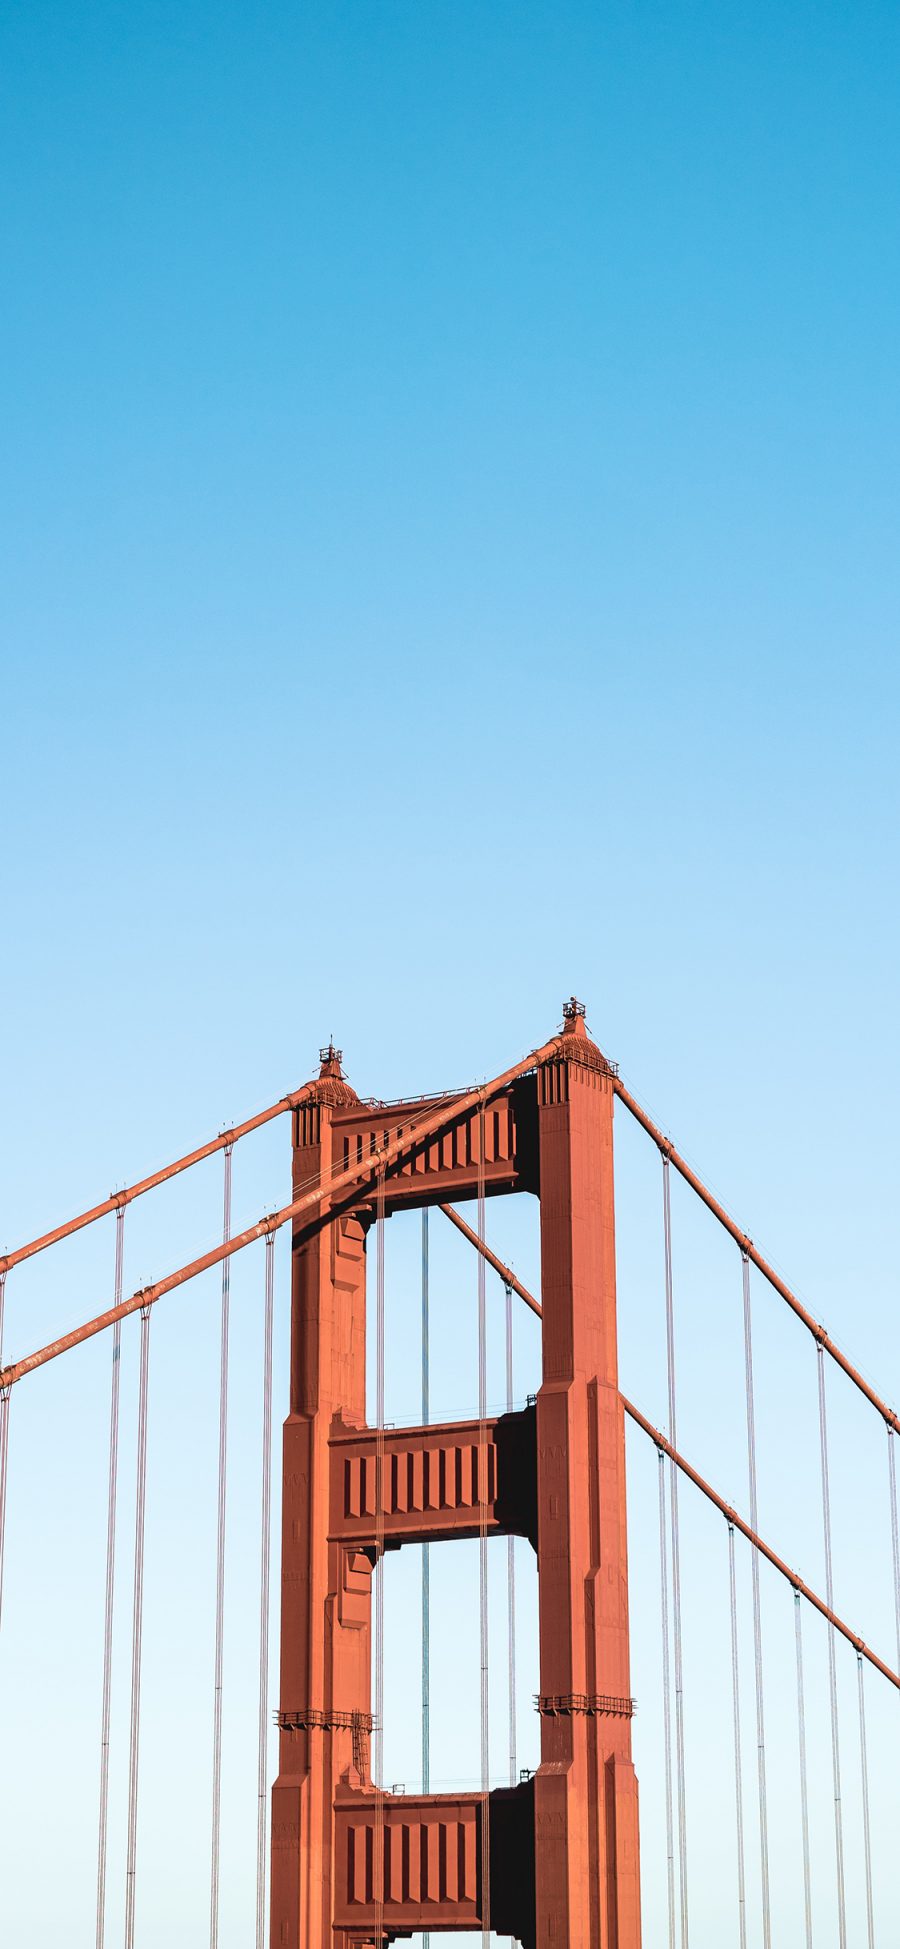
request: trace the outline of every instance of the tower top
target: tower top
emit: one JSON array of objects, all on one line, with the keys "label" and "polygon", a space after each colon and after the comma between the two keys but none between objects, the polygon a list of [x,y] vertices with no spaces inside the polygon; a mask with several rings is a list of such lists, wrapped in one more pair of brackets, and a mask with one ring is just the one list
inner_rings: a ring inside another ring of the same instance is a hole
[{"label": "tower top", "polygon": [[321,1066],[320,1071],[320,1080],[330,1077],[340,1080],[344,1079],[341,1065],[343,1052],[335,1047],[331,1039],[328,1045],[319,1050]]},{"label": "tower top", "polygon": [[585,1019],[586,1013],[585,1004],[572,995],[568,1001],[563,1004],[563,1034],[588,1039]]},{"label": "tower top", "polygon": [[309,1086],[312,1100],[339,1106],[352,1104],[358,1102],[357,1094],[345,1078],[342,1066],[342,1050],[338,1049],[330,1037],[328,1045],[319,1048],[320,1068],[318,1078]]},{"label": "tower top", "polygon": [[563,1023],[559,1041],[559,1056],[567,1060],[608,1075],[617,1074],[616,1065],[610,1062],[591,1038],[587,1030],[585,1004],[572,995],[563,1005]]}]

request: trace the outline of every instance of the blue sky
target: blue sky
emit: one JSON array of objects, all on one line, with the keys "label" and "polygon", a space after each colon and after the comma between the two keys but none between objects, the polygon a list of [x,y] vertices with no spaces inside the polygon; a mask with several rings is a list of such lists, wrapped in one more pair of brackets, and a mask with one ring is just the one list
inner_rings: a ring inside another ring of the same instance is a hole
[{"label": "blue sky", "polygon": [[[888,5],[556,4],[379,0],[288,7],[34,4],[8,6],[0,32],[4,298],[0,323],[2,571],[2,1243],[12,1244],[300,1082],[332,1030],[360,1092],[392,1094],[490,1075],[554,1029],[564,995],[583,993],[594,1033],[746,1225],[891,1399],[900,1395],[895,1248],[898,620],[898,13]],[[9,1346],[90,1310],[105,1263],[85,1256],[62,1288],[47,1271],[9,1284]],[[135,1277],[162,1273],[216,1229],[213,1183],[207,1221],[162,1206]],[[717,1422],[706,1403],[719,1378],[701,1310],[689,1339],[698,1446]],[[283,1195],[287,1157],[274,1145],[246,1180],[247,1217]],[[795,1449],[776,1389],[771,1410],[772,1520]],[[105,1375],[99,1362],[84,1396],[102,1423]]]}]

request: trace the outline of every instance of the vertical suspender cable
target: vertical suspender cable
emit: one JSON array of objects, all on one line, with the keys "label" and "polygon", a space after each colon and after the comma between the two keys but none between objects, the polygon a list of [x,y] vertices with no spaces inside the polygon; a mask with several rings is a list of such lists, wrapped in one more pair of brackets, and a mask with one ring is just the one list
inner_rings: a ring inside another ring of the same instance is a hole
[{"label": "vertical suspender cable", "polygon": [[141,1690],[143,1590],[146,1497],[150,1306],[141,1308],[141,1328],[135,1521],[130,1740],[126,1880],[125,1949],[133,1949],[134,1938]]},{"label": "vertical suspender cable", "polygon": [[864,1664],[862,1652],[857,1651],[857,1660],[859,1729],[865,1876],[868,1949],[874,1949],[875,1942],[874,1925],[868,1763],[864,1679]]},{"label": "vertical suspender cable", "polygon": [[[215,1631],[211,1851],[210,1924],[210,1949],[217,1949],[219,1927],[221,1777],[224,1629],[228,1383],[230,1300],[230,1258],[222,1261],[220,1349],[220,1377]],[[223,1243],[228,1243],[231,1233],[232,1167],[233,1145],[229,1143],[224,1148]]]},{"label": "vertical suspender cable", "polygon": [[[7,1386],[0,1389],[0,1623],[2,1620],[4,1568],[6,1503],[7,1497],[9,1422],[11,1399],[11,1388]],[[2,1361],[6,1271],[0,1272],[0,1361]]]},{"label": "vertical suspender cable", "polygon": [[[422,1753],[422,1792],[427,1795],[430,1791],[430,1567],[429,1546],[427,1542],[422,1547],[422,1585],[421,1600],[422,1618],[421,1719]],[[430,1416],[429,1219],[427,1205],[421,1213],[422,1229],[421,1241],[422,1251],[421,1278],[422,1319],[422,1425],[427,1427]],[[422,1937],[423,1949],[429,1949],[430,1932],[424,1931]]]},{"label": "vertical suspender cable", "polygon": [[800,1591],[794,1590],[797,1695],[798,1713],[798,1744],[800,1783],[806,1949],[812,1949],[813,1940],[807,1761],[801,1601]]},{"label": "vertical suspender cable", "polygon": [[[490,1892],[489,1803],[490,1778],[489,1723],[489,1611],[487,1527],[489,1490],[487,1460],[487,1351],[485,1260],[479,1251],[477,1258],[479,1432],[478,1451],[479,1513],[480,1701],[481,1781],[481,1868],[483,1949],[490,1949]],[[483,1100],[478,1111],[477,1222],[479,1241],[485,1240],[485,1110]]]},{"label": "vertical suspender cable", "polygon": [[900,1517],[898,1517],[898,1496],[896,1470],[896,1452],[895,1437],[892,1428],[887,1426],[890,1504],[892,1543],[894,1593],[898,1670],[900,1670]]},{"label": "vertical suspender cable", "polygon": [[269,1231],[266,1235],[264,1322],[261,1521],[261,1542],[257,1816],[257,1890],[256,1949],[265,1949],[266,1923],[266,1857],[268,1746],[268,1700],[270,1605],[272,1422],[274,1307],[274,1264],[275,1234]]},{"label": "vertical suspender cable", "polygon": [[[834,1625],[828,1624],[828,1659],[833,1775],[836,1867],[839,1937],[840,1949],[847,1949],[843,1835],[836,1660],[836,1643]],[[829,1610],[833,1610],[833,1573],[824,1355],[822,1343],[817,1341],[817,1358],[823,1522],[826,1578],[826,1600]]]},{"label": "vertical suspender cable", "polygon": [[[101,1723],[100,1781],[96,1923],[96,1949],[104,1949],[105,1930],[112,1667],[114,1609],[121,1354],[121,1322],[116,1322],[112,1338],[106,1568]],[[115,1269],[114,1288],[116,1306],[121,1302],[123,1288],[124,1204],[116,1209]]]},{"label": "vertical suspender cable", "polygon": [[[508,1574],[508,1689],[509,1711],[509,1781],[512,1788],[517,1781],[516,1644],[516,1610],[515,1539],[511,1533],[507,1540]],[[513,1297],[511,1285],[505,1284],[506,1313],[506,1405],[508,1414],[513,1411],[514,1397],[513,1336]]]},{"label": "vertical suspender cable", "polygon": [[[751,1567],[755,1684],[762,1921],[764,1949],[771,1949],[771,1928],[766,1767],[759,1556],[754,1548],[751,1552]],[[744,1251],[742,1258],[746,1415],[751,1526],[758,1533],[758,1494],[753,1371],[750,1267],[749,1256]]]},{"label": "vertical suspender cable", "polygon": [[658,1452],[660,1577],[661,1601],[662,1665],[666,1831],[666,1847],[669,1949],[676,1949],[676,1918],[672,1763],[670,1637],[668,1599],[668,1571],[665,1454],[661,1447]]},{"label": "vertical suspender cable", "polygon": [[739,1668],[739,1660],[734,1528],[733,1523],[728,1522],[729,1585],[730,1599],[733,1703],[736,1835],[738,1888],[739,1932],[740,1949],[746,1949],[747,1937],[746,1926],[744,1828]]},{"label": "vertical suspender cable", "polygon": [[[515,1787],[517,1780],[517,1696],[516,1673],[516,1621],[515,1539],[511,1533],[507,1539],[507,1608],[508,1630],[508,1696],[509,1718],[509,1787]],[[505,1287],[506,1315],[506,1405],[508,1414],[513,1411],[514,1388],[513,1341],[513,1296],[511,1286],[507,1283]],[[515,1938],[509,1937],[509,1949],[515,1949]]]},{"label": "vertical suspender cable", "polygon": [[[688,1949],[689,1935],[686,1831],[686,1791],[685,1772],[680,1547],[678,1503],[678,1472],[673,1460],[670,1467],[674,1671],[675,1683],[675,1744],[679,1855],[679,1881],[682,1949]],[[675,1369],[674,1313],[670,1179],[668,1158],[663,1154],[663,1197],[669,1438],[673,1447],[677,1446]]]},{"label": "vertical suspender cable", "polygon": [[376,1466],[375,1478],[376,1532],[375,1594],[375,1702],[373,1740],[375,1807],[375,1839],[373,1868],[375,1921],[374,1936],[375,1949],[383,1949],[384,1885],[385,1877],[384,1798],[384,1576],[385,1452],[385,1255],[384,1251],[385,1189],[383,1173],[378,1176],[376,1206]]}]

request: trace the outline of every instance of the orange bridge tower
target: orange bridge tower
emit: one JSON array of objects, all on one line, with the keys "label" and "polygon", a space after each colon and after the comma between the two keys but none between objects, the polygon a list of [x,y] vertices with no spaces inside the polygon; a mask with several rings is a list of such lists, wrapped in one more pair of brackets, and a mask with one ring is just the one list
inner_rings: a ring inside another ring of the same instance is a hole
[{"label": "orange bridge tower", "polygon": [[[583,1007],[572,1000],[561,1033],[526,1072],[473,1106],[471,1096],[363,1105],[343,1077],[339,1051],[324,1049],[319,1080],[293,1114],[293,1196],[322,1184],[321,1215],[294,1226],[290,1412],[284,1431],[281,1641],[280,1766],[272,1803],[271,1949],[374,1949],[409,1933],[490,1928],[533,1949],[640,1949],[638,1790],[632,1761],[624,1422],[617,1384],[612,1068],[586,1033]],[[483,1533],[529,1537],[539,1572],[541,1763],[533,1780],[489,1794],[394,1796],[376,1788],[371,1771],[372,1569],[382,1549]],[[528,1192],[540,1198],[544,1375],[535,1407],[481,1421],[387,1430],[379,1435],[366,1422],[366,1238],[376,1215],[475,1197]],[[356,1165],[359,1181],[331,1198],[328,1180]],[[378,1156],[391,1144],[393,1159],[376,1177]]]}]

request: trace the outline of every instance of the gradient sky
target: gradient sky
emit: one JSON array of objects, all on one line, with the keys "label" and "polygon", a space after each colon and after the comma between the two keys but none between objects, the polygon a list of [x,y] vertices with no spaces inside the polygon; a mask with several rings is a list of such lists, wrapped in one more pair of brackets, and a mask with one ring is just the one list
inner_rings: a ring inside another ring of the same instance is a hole
[{"label": "gradient sky", "polygon": [[[886,1395],[900,1397],[896,1261],[898,568],[900,17],[888,4],[537,4],[535,0],[333,0],[315,6],[46,4],[8,4],[0,25],[2,657],[2,1244],[11,1246],[301,1082],[332,1031],[360,1094],[399,1094],[491,1075],[553,1030],[572,989],[629,1082]],[[61,1288],[49,1272],[9,1283],[9,1351],[92,1310],[101,1263],[85,1256]],[[715,1342],[699,1319],[690,1346],[697,1449],[714,1422]],[[173,1204],[134,1278],[166,1272],[196,1235]],[[795,1464],[796,1423],[772,1397],[771,1516]],[[274,1203],[286,1184],[284,1147],[265,1152],[241,1195]],[[101,1473],[106,1370],[99,1359],[83,1386]],[[53,1626],[22,1611],[15,1628],[53,1657]],[[39,1528],[10,1510],[23,1554],[41,1556]],[[14,1946],[57,1939],[50,1909]],[[65,1913],[74,1949],[94,1938],[86,1915]],[[639,1334],[622,1332],[640,1384]]]}]

